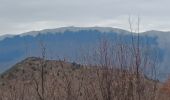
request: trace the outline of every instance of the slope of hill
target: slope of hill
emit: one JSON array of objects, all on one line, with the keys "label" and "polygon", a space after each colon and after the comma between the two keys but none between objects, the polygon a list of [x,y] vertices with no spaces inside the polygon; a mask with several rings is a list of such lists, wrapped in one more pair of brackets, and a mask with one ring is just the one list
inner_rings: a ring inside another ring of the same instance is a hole
[{"label": "slope of hill", "polygon": [[[147,79],[141,77],[140,84],[137,85],[135,80],[132,78],[135,78],[133,74],[130,72],[113,69],[101,69],[98,67],[94,67],[84,66],[79,64],[62,61],[48,60],[44,60],[35,57],[31,57],[24,60],[18,63],[5,73],[1,75],[0,82],[0,99],[4,100],[12,100],[10,99],[20,100],[48,100],[95,100],[93,99],[100,100],[108,100],[109,97],[112,100],[122,100],[134,98],[136,100],[169,100],[168,97],[164,98],[166,96],[158,90],[162,87],[158,81],[154,81]],[[41,74],[41,69],[42,65],[44,68],[44,72],[43,70],[44,77],[43,81],[44,85],[42,86]],[[45,91],[42,93],[42,87]],[[138,99],[139,94],[142,96]],[[141,88],[140,92],[136,92]]]}]

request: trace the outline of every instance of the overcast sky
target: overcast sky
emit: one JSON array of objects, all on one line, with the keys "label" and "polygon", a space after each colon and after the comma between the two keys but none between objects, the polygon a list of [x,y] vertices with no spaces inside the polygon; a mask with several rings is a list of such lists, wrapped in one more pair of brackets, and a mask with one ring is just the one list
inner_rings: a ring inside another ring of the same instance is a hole
[{"label": "overcast sky", "polygon": [[45,29],[60,27],[67,26],[74,26],[87,27],[96,26],[113,27],[127,29],[127,31],[129,27],[128,22],[128,16],[133,16],[131,18],[135,20],[139,15],[141,20],[141,31],[152,30],[157,30],[170,31],[170,0],[0,0],[0,35],[5,34],[17,34],[29,31]]}]

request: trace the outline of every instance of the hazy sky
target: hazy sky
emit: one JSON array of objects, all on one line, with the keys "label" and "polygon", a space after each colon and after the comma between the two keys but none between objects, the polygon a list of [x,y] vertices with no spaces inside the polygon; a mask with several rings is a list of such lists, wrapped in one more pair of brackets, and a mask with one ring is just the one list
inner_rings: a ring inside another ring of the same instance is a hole
[{"label": "hazy sky", "polygon": [[29,31],[45,29],[52,28],[67,26],[81,26],[83,27],[98,26],[113,27],[127,29],[129,28],[128,23],[128,16],[133,16],[131,18],[135,20],[139,15],[141,19],[141,31],[150,30],[159,30],[170,31],[170,0],[0,0],[0,34],[17,34]]}]

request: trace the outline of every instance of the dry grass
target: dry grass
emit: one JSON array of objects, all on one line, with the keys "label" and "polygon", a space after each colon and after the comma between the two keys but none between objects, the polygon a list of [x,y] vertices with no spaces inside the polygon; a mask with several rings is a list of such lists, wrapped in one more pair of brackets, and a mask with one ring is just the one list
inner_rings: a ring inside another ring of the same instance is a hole
[{"label": "dry grass", "polygon": [[[45,61],[46,65],[44,68],[44,95],[43,99],[46,100],[139,100],[138,98],[136,82],[135,75],[128,71],[115,69],[110,69],[102,68],[95,66],[84,66],[77,64],[69,63],[61,61],[51,61],[47,60],[49,61]],[[42,100],[41,95],[42,97],[41,90],[42,92],[40,75],[41,73],[41,59],[35,58],[28,58],[22,62],[17,64],[13,69],[4,74],[1,79],[0,98],[2,100]],[[145,78],[141,74],[140,79],[141,81],[140,86],[141,92],[141,96],[140,100],[160,100],[159,95],[159,87],[156,81],[149,80]],[[157,84],[155,89],[154,84]]]}]

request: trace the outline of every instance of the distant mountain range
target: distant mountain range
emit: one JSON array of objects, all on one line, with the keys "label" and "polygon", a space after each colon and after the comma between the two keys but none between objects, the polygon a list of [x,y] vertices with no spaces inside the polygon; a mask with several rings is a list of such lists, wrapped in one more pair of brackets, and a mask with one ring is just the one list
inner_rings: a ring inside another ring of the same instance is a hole
[{"label": "distant mountain range", "polygon": [[[52,59],[65,58],[63,57],[69,58],[73,61],[75,61],[78,59],[82,52],[86,52],[91,49],[98,44],[99,41],[102,36],[108,37],[113,43],[119,36],[123,37],[123,40],[128,43],[129,40],[130,42],[131,37],[131,33],[128,31],[120,29],[107,27],[61,27],[63,28],[49,29],[48,29],[40,31],[34,31],[25,33],[18,35],[10,35],[0,36],[0,72],[3,72],[11,67],[11,66],[24,59],[31,56],[40,57],[41,55],[41,43],[44,43],[46,48],[47,56],[48,59]],[[159,77],[164,78],[168,75],[170,71],[170,66],[169,68],[170,62],[169,63],[170,55],[170,45],[169,47],[170,41],[170,32],[152,31],[149,31],[141,33],[141,41],[143,41],[147,40],[149,45],[155,45],[159,51],[159,56],[160,66],[159,71],[161,76]]]}]

